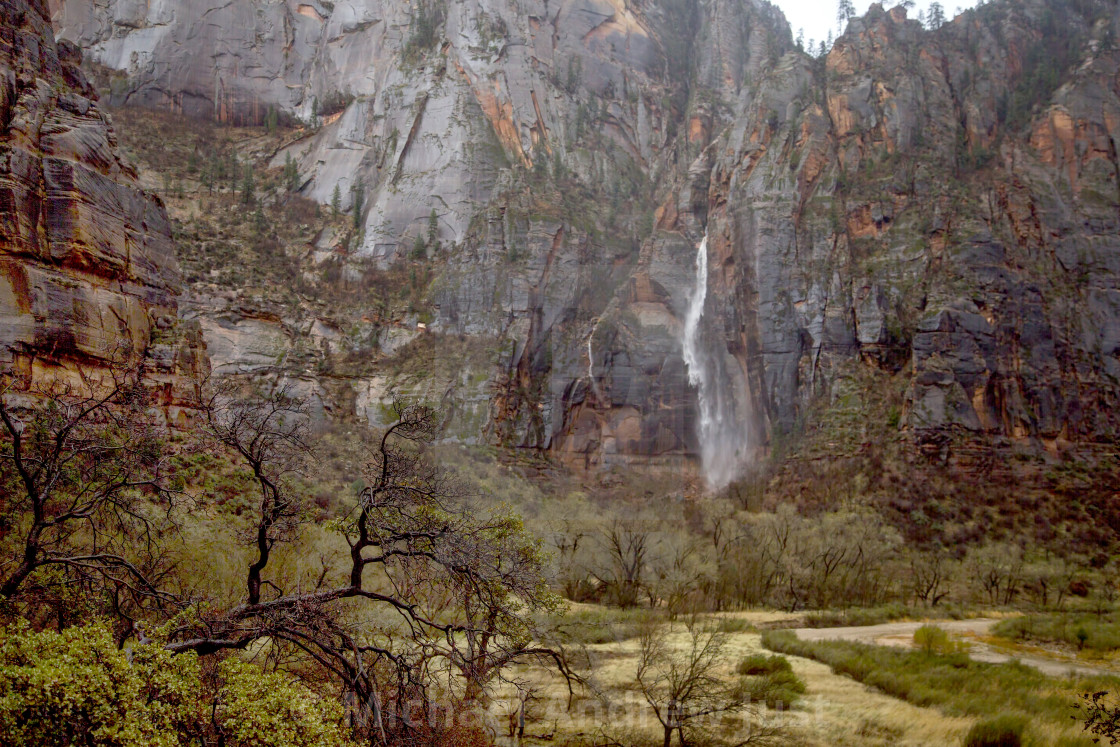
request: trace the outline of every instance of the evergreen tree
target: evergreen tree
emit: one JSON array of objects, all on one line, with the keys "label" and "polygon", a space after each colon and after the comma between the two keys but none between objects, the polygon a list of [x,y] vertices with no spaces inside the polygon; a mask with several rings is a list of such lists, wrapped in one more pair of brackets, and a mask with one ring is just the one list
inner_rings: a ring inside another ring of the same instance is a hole
[{"label": "evergreen tree", "polygon": [[300,188],[300,176],[297,163],[290,153],[288,153],[285,160],[284,173],[285,181],[288,191],[293,192],[297,192]]},{"label": "evergreen tree", "polygon": [[842,32],[846,25],[856,14],[855,8],[852,0],[839,0],[837,15],[837,20]]},{"label": "evergreen tree", "polygon": [[332,214],[336,217],[342,212],[342,203],[341,190],[339,184],[336,183],[332,195],[331,202]]},{"label": "evergreen tree", "polygon": [[359,180],[352,189],[353,195],[353,211],[352,215],[354,231],[359,231],[362,226],[363,213],[365,198],[365,190],[364,183]]},{"label": "evergreen tree", "polygon": [[438,216],[434,207],[429,214],[428,227],[427,242],[426,246],[430,249],[432,254],[438,253],[440,247],[438,236],[439,225],[438,224]]},{"label": "evergreen tree", "polygon": [[251,164],[246,164],[244,172],[244,176],[242,184],[242,200],[244,204],[249,205],[255,203],[255,178]]},{"label": "evergreen tree", "polygon": [[935,0],[930,5],[928,10],[927,19],[928,28],[936,30],[941,27],[946,21],[943,6]]}]

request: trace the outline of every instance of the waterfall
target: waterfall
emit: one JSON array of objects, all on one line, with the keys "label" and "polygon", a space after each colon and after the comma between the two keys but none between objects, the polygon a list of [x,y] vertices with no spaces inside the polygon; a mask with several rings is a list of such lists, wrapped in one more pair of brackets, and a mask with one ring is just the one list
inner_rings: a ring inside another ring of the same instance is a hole
[{"label": "waterfall", "polygon": [[702,398],[704,388],[703,383],[705,379],[701,357],[699,334],[699,326],[704,310],[707,294],[707,245],[708,239],[706,234],[699,247],[696,259],[696,280],[685,319],[683,338],[683,355],[688,371],[689,384],[700,388]]},{"label": "waterfall", "polygon": [[739,475],[748,452],[748,437],[745,418],[739,418],[733,384],[726,369],[726,353],[722,345],[705,344],[707,336],[703,321],[708,288],[708,239],[706,234],[697,251],[695,284],[685,316],[682,339],[682,355],[687,368],[689,382],[698,392],[699,418],[697,430],[703,472],[709,487],[714,490],[722,489]]},{"label": "waterfall", "polygon": [[601,400],[601,395],[598,388],[594,371],[594,356],[592,344],[594,336],[598,329],[601,321],[601,317],[596,319],[588,336],[586,345],[588,362],[587,371],[587,379],[596,398]]}]

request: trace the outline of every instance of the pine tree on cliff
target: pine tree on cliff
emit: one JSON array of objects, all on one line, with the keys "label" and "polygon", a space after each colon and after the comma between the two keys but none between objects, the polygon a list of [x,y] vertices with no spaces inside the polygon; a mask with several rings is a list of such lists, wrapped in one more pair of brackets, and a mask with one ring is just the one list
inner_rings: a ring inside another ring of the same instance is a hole
[{"label": "pine tree on cliff", "polygon": [[361,230],[362,225],[362,215],[364,207],[365,197],[365,189],[363,181],[358,181],[352,189],[353,195],[353,226],[355,231]]},{"label": "pine tree on cliff", "polygon": [[244,177],[242,185],[242,199],[244,204],[249,205],[253,204],[255,200],[255,178],[251,164],[247,164],[244,171]]},{"label": "pine tree on cliff", "polygon": [[426,246],[433,255],[440,250],[440,243],[438,238],[439,230],[438,216],[435,208],[432,209],[429,216],[428,226],[428,230]]},{"label": "pine tree on cliff", "polygon": [[300,175],[297,163],[290,153],[287,153],[284,169],[285,181],[289,192],[298,192],[300,188]]},{"label": "pine tree on cliff", "polygon": [[927,16],[927,26],[932,30],[940,28],[945,22],[945,17],[944,10],[941,4],[935,1],[930,4]]}]

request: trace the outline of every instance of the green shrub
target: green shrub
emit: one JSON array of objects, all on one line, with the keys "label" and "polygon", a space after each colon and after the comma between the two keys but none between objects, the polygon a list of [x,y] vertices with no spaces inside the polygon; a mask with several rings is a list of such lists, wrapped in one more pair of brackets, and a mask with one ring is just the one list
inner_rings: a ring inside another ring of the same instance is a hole
[{"label": "green shrub", "polygon": [[762,645],[776,652],[815,659],[831,667],[834,671],[918,706],[934,707],[950,716],[989,719],[1012,715],[1029,724],[1044,724],[1061,737],[1056,741],[1042,742],[1028,732],[1022,736],[1029,747],[1048,747],[1052,744],[1091,747],[1093,741],[1082,733],[1081,724],[1072,718],[1071,707],[1078,693],[1120,691],[1120,678],[1072,674],[1064,679],[1050,677],[1035,669],[1016,662],[997,664],[976,661],[960,651],[946,655],[845,641],[804,641],[791,631],[765,631],[762,636]]},{"label": "green shrub", "polygon": [[812,628],[821,628],[876,625],[917,616],[915,611],[903,604],[896,603],[870,608],[853,608],[838,610],[825,610],[809,613],[806,617],[805,626]]},{"label": "green shrub", "polygon": [[759,653],[744,658],[737,669],[739,675],[755,676],[764,675],[782,671],[789,672],[792,668],[788,660],[782,656]]},{"label": "green shrub", "polygon": [[167,747],[216,743],[220,737],[228,747],[284,747],[295,744],[318,747],[352,744],[341,729],[342,711],[337,701],[321,699],[304,687],[277,673],[268,673],[235,657],[226,658],[205,674],[198,656],[191,652],[175,656],[156,645],[135,644],[129,653],[118,649],[108,625],[100,623],[53,632],[33,632],[24,622],[0,631],[0,730],[5,744],[129,746]]},{"label": "green shrub", "polygon": [[1120,616],[1113,614],[1098,615],[1086,613],[1058,613],[1052,614],[1022,616],[1001,621],[993,629],[994,634],[1007,639],[1045,643],[1056,643],[1103,653],[1120,650]]},{"label": "green shrub", "polygon": [[962,747],[1021,747],[1025,723],[1021,717],[1009,715],[1005,715],[974,724],[962,741]]},{"label": "green shrub", "polygon": [[936,625],[926,624],[916,630],[913,636],[913,642],[917,648],[927,654],[938,654],[947,655],[967,650],[967,644],[952,640],[945,630]]},{"label": "green shrub", "polygon": [[731,633],[756,632],[757,628],[748,621],[740,618],[727,617],[718,619],[718,630],[722,633]]},{"label": "green shrub", "polygon": [[660,617],[659,613],[643,609],[631,609],[627,610],[605,607],[588,607],[571,611],[554,622],[555,629],[563,639],[569,642],[588,645],[613,643],[637,637],[651,618]]},{"label": "green shrub", "polygon": [[745,683],[750,693],[750,700],[757,702],[764,702],[770,709],[778,709],[795,703],[806,690],[805,683],[790,670],[783,670],[779,669],[756,677],[746,678]]}]

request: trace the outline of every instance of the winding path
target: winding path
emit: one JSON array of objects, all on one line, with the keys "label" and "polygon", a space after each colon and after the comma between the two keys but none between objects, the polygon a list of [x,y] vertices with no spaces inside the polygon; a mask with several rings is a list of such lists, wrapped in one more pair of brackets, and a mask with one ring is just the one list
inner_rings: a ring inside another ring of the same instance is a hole
[{"label": "winding path", "polygon": [[[990,634],[992,628],[999,620],[988,618],[942,621],[930,623],[916,622],[898,622],[867,626],[827,628],[798,628],[793,631],[800,638],[807,641],[841,640],[872,644],[905,647],[911,647],[914,632],[924,624],[933,624],[956,636],[981,636]],[[1119,672],[1101,667],[1025,654],[1013,656],[996,650],[981,641],[970,640],[972,648],[968,653],[974,660],[991,663],[1004,663],[1015,660],[1051,676],[1062,677],[1072,672],[1089,676],[1119,676]]]}]

